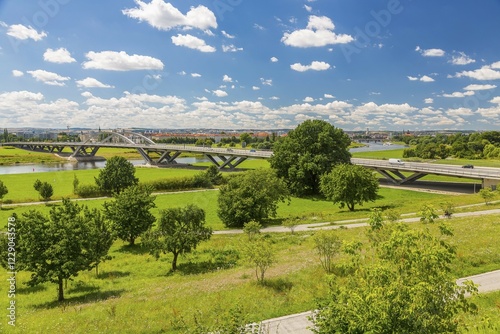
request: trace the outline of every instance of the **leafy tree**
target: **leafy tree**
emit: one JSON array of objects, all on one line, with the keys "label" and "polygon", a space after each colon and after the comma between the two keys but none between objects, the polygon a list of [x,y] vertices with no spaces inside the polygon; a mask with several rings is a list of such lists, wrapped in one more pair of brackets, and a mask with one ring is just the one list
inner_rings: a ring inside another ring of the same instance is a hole
[{"label": "leafy tree", "polygon": [[32,272],[31,277],[27,284],[31,286],[46,282],[58,283],[58,301],[64,301],[63,281],[77,276],[80,271],[92,269],[92,261],[89,254],[91,245],[89,241],[89,221],[92,217],[93,212],[82,214],[82,208],[67,199],[63,199],[62,205],[51,209],[48,217],[35,210],[30,210],[17,219],[16,223],[17,241],[16,247],[17,263],[18,269]]},{"label": "leafy tree", "polygon": [[370,201],[374,201],[378,198],[377,194],[379,187],[378,181],[373,172],[361,166],[346,164],[340,164],[333,169],[330,173],[324,175],[321,179],[320,187],[323,194],[334,203],[340,203],[340,208],[347,206],[350,211],[354,211],[355,204],[361,205],[365,202]]},{"label": "leafy tree", "polygon": [[[319,310],[313,318],[315,327],[312,331],[319,334],[328,333],[459,333],[461,324],[459,317],[462,312],[475,312],[477,308],[465,295],[477,293],[477,288],[469,281],[463,286],[458,286],[450,271],[450,265],[455,257],[455,248],[448,242],[451,232],[444,224],[439,227],[441,234],[437,236],[428,229],[412,229],[407,225],[400,223],[387,225],[390,233],[385,233],[386,238],[380,238],[381,243],[370,243],[368,250],[360,249],[353,257],[353,270],[345,277],[331,276],[330,281],[330,290],[327,299],[320,303]],[[361,252],[365,254],[374,254],[373,258],[368,258],[364,261],[359,261]],[[385,227],[378,231],[384,231]]]},{"label": "leafy tree", "polygon": [[88,255],[91,262],[91,267],[95,268],[96,277],[99,275],[99,263],[112,259],[108,254],[108,253],[115,239],[115,236],[109,223],[105,219],[100,210],[94,209],[91,210],[85,207],[83,211],[85,217],[89,217],[88,226],[88,232],[87,236],[88,242]]},{"label": "leafy tree", "polygon": [[283,220],[282,225],[282,226],[290,229],[292,235],[293,233],[294,235],[294,231],[297,226],[299,223],[299,219],[290,218],[288,219]]},{"label": "leafy tree", "polygon": [[443,215],[448,218],[451,218],[452,214],[454,213],[455,209],[452,203],[450,202],[443,202],[445,203],[441,203],[441,210],[443,211]]},{"label": "leafy tree", "polygon": [[7,193],[8,195],[8,189],[6,185],[0,179],[0,210],[1,208],[3,198]]},{"label": "leafy tree", "polygon": [[105,217],[112,222],[112,227],[118,238],[128,242],[131,247],[135,244],[135,239],[151,227],[156,219],[150,210],[156,206],[154,202],[156,197],[151,195],[151,189],[135,185],[127,188],[119,193],[115,193],[114,201],[104,203],[104,207]]},{"label": "leafy tree", "polygon": [[271,244],[269,242],[262,239],[259,239],[249,242],[244,245],[243,253],[246,260],[251,264],[255,266],[255,274],[258,282],[263,283],[264,281],[265,272],[268,270],[275,261],[275,254]]},{"label": "leafy tree", "polygon": [[105,168],[101,169],[98,176],[95,181],[100,190],[104,193],[109,195],[115,192],[119,193],[126,188],[138,184],[138,180],[135,176],[135,167],[123,157],[115,156],[107,160]]},{"label": "leafy tree", "polygon": [[390,209],[386,211],[385,214],[386,219],[390,222],[396,222],[400,220],[401,218],[401,213],[398,211],[394,209]]},{"label": "leafy tree", "polygon": [[199,243],[210,239],[212,233],[212,229],[205,226],[205,214],[204,210],[192,204],[190,204],[183,208],[172,208],[162,211],[157,229],[148,231],[145,235],[144,240],[144,244],[149,247],[150,253],[158,259],[161,254],[173,253],[172,267],[172,271],[177,270],[177,261],[179,254],[188,253],[195,249]]},{"label": "leafy tree", "polygon": [[240,141],[241,143],[245,142],[246,144],[250,144],[252,140],[252,136],[248,133],[244,132],[245,133],[240,134]]},{"label": "leafy tree", "polygon": [[79,186],[80,183],[78,178],[76,174],[74,174],[73,183],[73,192],[74,194],[78,194],[78,190]]},{"label": "leafy tree", "polygon": [[214,185],[219,185],[223,183],[223,177],[217,166],[213,165],[210,165],[205,172],[205,175],[210,182]]},{"label": "leafy tree", "polygon": [[44,201],[49,201],[53,194],[53,188],[51,184],[47,182],[41,182],[38,178],[34,183],[34,189],[39,192],[40,195]]},{"label": "leafy tree", "polygon": [[424,205],[421,210],[420,213],[420,221],[424,223],[434,223],[435,219],[439,218],[439,216],[432,205]]},{"label": "leafy tree", "polygon": [[332,273],[334,268],[333,258],[339,253],[342,245],[342,242],[335,232],[330,230],[322,230],[317,232],[314,236],[315,248],[319,256],[321,264],[324,269],[327,273]]},{"label": "leafy tree", "polygon": [[230,179],[227,184],[220,187],[218,202],[218,216],[226,227],[243,227],[244,224],[253,220],[257,222],[261,222],[265,219],[276,216],[277,203],[285,200],[288,196],[288,192],[284,182],[279,179],[272,170],[260,169],[256,169],[237,176]]},{"label": "leafy tree", "polygon": [[482,189],[479,191],[479,196],[484,200],[486,205],[488,205],[490,201],[494,198],[495,198],[495,194],[491,187],[487,187]]},{"label": "leafy tree", "polygon": [[341,163],[346,163],[350,162],[350,154],[348,150],[350,143],[349,137],[340,129],[335,127],[329,123],[321,120],[309,120],[302,123],[295,129],[289,132],[287,136],[276,142],[273,149],[273,155],[270,160],[270,165],[277,173],[278,177],[282,178],[286,181],[289,188],[294,195],[307,195],[319,193],[320,176],[331,170],[334,165]]},{"label": "leafy tree", "polygon": [[244,224],[243,228],[243,232],[248,236],[249,240],[253,240],[260,232],[260,230],[262,227],[263,226],[259,223],[254,221],[250,221],[250,222]]}]

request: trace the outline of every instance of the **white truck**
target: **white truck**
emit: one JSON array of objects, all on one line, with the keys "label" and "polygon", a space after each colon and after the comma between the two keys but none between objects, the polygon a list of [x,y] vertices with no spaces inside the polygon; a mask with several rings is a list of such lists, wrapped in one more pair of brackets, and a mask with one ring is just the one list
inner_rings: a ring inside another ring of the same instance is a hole
[{"label": "white truck", "polygon": [[402,159],[397,159],[391,158],[387,161],[389,161],[389,164],[400,165],[404,165],[404,161],[400,160]]}]

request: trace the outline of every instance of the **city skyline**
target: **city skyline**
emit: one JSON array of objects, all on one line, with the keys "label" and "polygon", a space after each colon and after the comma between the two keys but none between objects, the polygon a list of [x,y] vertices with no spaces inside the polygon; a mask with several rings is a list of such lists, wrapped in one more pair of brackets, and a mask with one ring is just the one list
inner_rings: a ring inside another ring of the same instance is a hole
[{"label": "city skyline", "polygon": [[158,128],[265,129],[292,128],[307,119],[322,119],[348,131],[409,129],[416,130],[495,130],[500,124],[500,46],[494,39],[496,32],[500,31],[500,0],[488,0],[478,4],[463,0],[451,2],[419,2],[408,0],[371,1],[367,2],[312,0],[247,1],[243,0],[167,1],[160,0],[107,2],[60,0],[41,0],[34,2],[0,1],[0,114],[3,128],[65,128],[69,127],[106,128]]}]

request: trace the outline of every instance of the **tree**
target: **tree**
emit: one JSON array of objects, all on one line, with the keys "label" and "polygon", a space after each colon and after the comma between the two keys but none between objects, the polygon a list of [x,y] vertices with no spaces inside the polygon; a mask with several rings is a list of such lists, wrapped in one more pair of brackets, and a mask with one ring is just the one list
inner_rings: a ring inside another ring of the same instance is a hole
[{"label": "tree", "polygon": [[1,209],[3,198],[7,193],[8,195],[8,189],[6,185],[0,179],[0,209]]},{"label": "tree", "polygon": [[172,208],[162,211],[158,226],[155,230],[150,229],[145,235],[144,244],[150,249],[150,253],[158,259],[161,254],[173,253],[172,267],[172,271],[177,270],[177,261],[179,254],[188,253],[195,249],[199,243],[210,239],[212,233],[212,229],[205,226],[205,214],[204,210],[192,204],[190,204],[183,208]]},{"label": "tree", "polygon": [[276,216],[277,202],[284,202],[288,197],[288,191],[283,181],[278,178],[272,170],[260,169],[256,169],[231,178],[228,183],[220,187],[218,199],[218,209],[217,214],[226,227],[243,227],[244,224],[253,220],[257,222],[261,222],[265,219]]},{"label": "tree", "polygon": [[135,176],[135,167],[123,157],[115,156],[107,160],[105,168],[101,169],[98,176],[95,181],[100,190],[104,193],[109,195],[116,192],[118,193],[128,187],[138,184],[138,180]]},{"label": "tree", "polygon": [[[344,277],[331,276],[329,294],[326,300],[320,303],[318,311],[313,319],[316,328],[312,330],[317,334],[330,333],[458,333],[460,324],[458,318],[461,312],[475,312],[476,307],[465,295],[477,293],[477,288],[469,281],[463,286],[458,286],[451,272],[450,265],[455,257],[455,249],[448,241],[452,233],[445,225],[441,225],[438,234],[427,229],[412,229],[407,225],[400,223],[387,225],[390,233],[384,233],[385,238],[380,238],[381,243],[371,243],[367,251],[362,248],[354,257],[354,270]],[[364,261],[358,261],[361,254],[375,254]]]},{"label": "tree", "polygon": [[263,226],[259,223],[254,221],[250,221],[250,222],[244,224],[243,228],[243,232],[247,235],[250,241],[254,239],[260,232],[260,230],[262,227]]},{"label": "tree", "polygon": [[420,221],[423,223],[434,223],[435,221],[435,219],[439,218],[439,216],[432,205],[424,205],[421,210],[420,213]]},{"label": "tree", "polygon": [[444,216],[450,219],[455,210],[455,209],[452,203],[447,201],[448,202],[441,203],[441,207]]},{"label": "tree", "polygon": [[40,195],[44,201],[49,201],[53,194],[53,188],[51,184],[47,182],[41,182],[38,178],[34,183],[34,189],[39,192]]},{"label": "tree", "polygon": [[214,165],[210,165],[207,169],[204,174],[207,179],[214,185],[219,185],[223,183],[223,177],[217,166]]},{"label": "tree", "polygon": [[491,187],[487,187],[482,189],[479,191],[479,196],[484,200],[486,205],[488,205],[491,200],[495,197],[495,194]]},{"label": "tree", "polygon": [[355,204],[361,205],[365,202],[370,201],[375,201],[378,197],[377,193],[379,188],[379,183],[373,172],[361,166],[346,164],[340,164],[333,169],[330,173],[326,174],[321,178],[320,189],[327,199],[331,200],[335,203],[340,203],[340,208],[347,206],[350,211],[354,211]]},{"label": "tree", "polygon": [[297,226],[299,223],[299,219],[291,218],[283,220],[282,225],[282,226],[290,229],[292,235],[293,233],[294,235],[294,231]]},{"label": "tree", "polygon": [[324,269],[327,273],[332,273],[334,268],[333,258],[339,253],[342,245],[342,242],[335,232],[330,230],[322,230],[317,232],[314,236],[315,248],[319,256],[321,264]]},{"label": "tree", "polygon": [[108,253],[115,239],[115,236],[109,223],[105,219],[100,210],[94,209],[90,210],[85,207],[83,211],[85,217],[89,217],[88,226],[88,232],[87,236],[88,242],[88,255],[91,262],[91,268],[95,268],[96,277],[99,275],[99,263],[112,259],[108,254]]},{"label": "tree", "polygon": [[249,263],[255,266],[255,274],[258,282],[263,283],[264,281],[265,272],[268,270],[275,260],[274,252],[272,246],[269,242],[262,239],[256,239],[258,240],[251,241],[245,244],[243,251],[244,256]]},{"label": "tree", "polygon": [[349,137],[341,129],[333,127],[330,123],[320,120],[309,120],[302,123],[295,129],[289,132],[287,136],[276,142],[273,149],[273,155],[269,161],[271,166],[276,172],[279,177],[285,180],[290,190],[293,194],[301,196],[319,193],[319,189],[320,177],[331,170],[334,165],[341,163],[346,163],[350,162],[350,154],[348,150],[350,143]]},{"label": "tree", "polygon": [[119,193],[115,193],[114,201],[104,203],[104,209],[105,217],[111,221],[113,230],[119,238],[124,241],[128,241],[130,246],[135,245],[135,239],[150,228],[156,220],[155,216],[149,211],[156,206],[154,202],[156,197],[151,195],[151,189],[135,185],[125,189]]},{"label": "tree", "polygon": [[77,276],[80,271],[91,269],[91,260],[89,256],[90,246],[89,239],[89,221],[92,217],[93,212],[82,213],[82,207],[64,198],[62,205],[51,209],[48,217],[35,210],[31,210],[18,218],[16,222],[17,242],[16,246],[17,266],[20,270],[31,271],[31,277],[27,284],[31,286],[46,282],[58,283],[58,301],[64,301],[63,281]]}]

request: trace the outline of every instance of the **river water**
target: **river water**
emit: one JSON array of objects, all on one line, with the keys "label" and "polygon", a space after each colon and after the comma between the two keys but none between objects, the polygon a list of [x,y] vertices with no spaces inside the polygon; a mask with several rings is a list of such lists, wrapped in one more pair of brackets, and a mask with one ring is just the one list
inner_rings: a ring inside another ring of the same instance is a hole
[{"label": "river water", "polygon": [[[0,166],[0,175],[5,174],[19,174],[39,172],[65,171],[104,168],[106,161],[97,161],[95,162],[68,162],[44,164],[39,163],[33,164],[24,164],[4,166]],[[402,145],[392,145],[370,144],[367,146],[349,150],[352,152],[377,151],[386,150],[390,150],[404,148]],[[191,164],[210,161],[205,157],[186,157],[184,158],[177,158],[176,161],[183,164]],[[137,166],[143,165],[145,164],[144,160],[130,160],[131,163]]]}]

